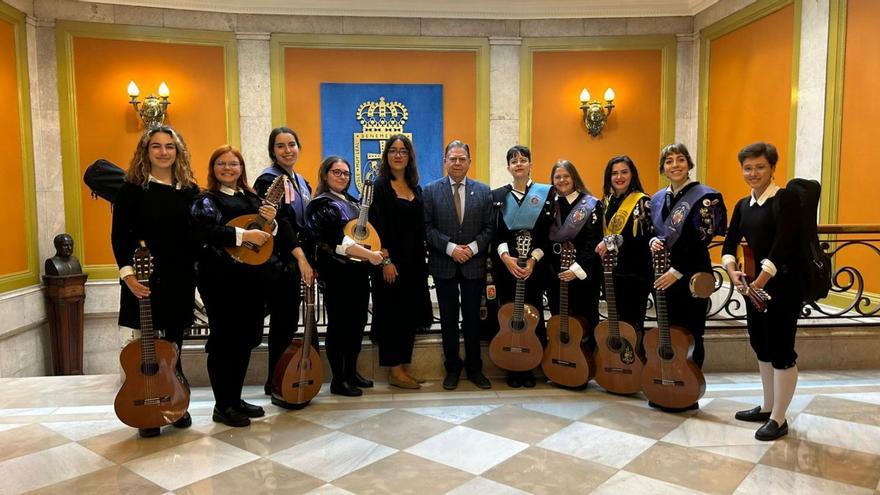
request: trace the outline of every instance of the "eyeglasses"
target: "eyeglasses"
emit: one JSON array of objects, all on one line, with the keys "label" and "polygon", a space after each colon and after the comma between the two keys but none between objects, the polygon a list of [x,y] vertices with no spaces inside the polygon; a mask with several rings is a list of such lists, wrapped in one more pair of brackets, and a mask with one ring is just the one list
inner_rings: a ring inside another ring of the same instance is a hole
[{"label": "eyeglasses", "polygon": [[329,173],[338,178],[347,178],[351,176],[351,173],[348,171],[337,169],[332,169],[334,170],[329,170]]},{"label": "eyeglasses", "polygon": [[391,155],[405,157],[409,156],[409,151],[406,149],[393,149],[389,150],[388,155]]},{"label": "eyeglasses", "polygon": [[230,162],[219,161],[214,163],[214,165],[219,168],[228,168],[232,169],[241,167],[241,163],[236,161]]}]

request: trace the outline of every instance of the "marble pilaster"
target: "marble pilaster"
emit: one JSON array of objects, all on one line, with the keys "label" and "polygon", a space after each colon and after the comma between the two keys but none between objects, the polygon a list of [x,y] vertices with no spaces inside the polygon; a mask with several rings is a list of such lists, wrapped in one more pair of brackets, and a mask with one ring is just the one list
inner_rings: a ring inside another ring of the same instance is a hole
[{"label": "marble pilaster", "polygon": [[802,0],[797,106],[796,146],[795,153],[795,176],[816,179],[821,179],[823,146],[826,79],[826,68],[828,48],[829,6],[828,2],[823,0]]},{"label": "marble pilaster", "polygon": [[675,141],[685,143],[693,155],[697,155],[699,151],[698,144],[699,71],[699,37],[695,34],[683,34],[677,36],[676,81],[675,136]]},{"label": "marble pilaster", "polygon": [[267,163],[266,140],[272,126],[270,56],[270,34],[266,32],[240,32],[236,34],[238,42],[238,55],[241,150],[245,160],[249,179],[253,182]]},{"label": "marble pilaster", "polygon": [[509,176],[503,166],[507,149],[519,141],[520,114],[519,110],[520,98],[520,52],[521,38],[511,37],[490,37],[490,123],[489,184],[494,188],[509,182]]}]

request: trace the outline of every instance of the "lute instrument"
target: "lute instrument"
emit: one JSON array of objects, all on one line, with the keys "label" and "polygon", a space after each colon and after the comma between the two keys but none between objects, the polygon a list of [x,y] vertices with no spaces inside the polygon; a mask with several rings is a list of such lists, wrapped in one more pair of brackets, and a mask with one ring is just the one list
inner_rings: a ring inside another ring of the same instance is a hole
[{"label": "lute instrument", "polygon": [[[376,251],[381,250],[381,243],[377,231],[368,221],[368,214],[373,198],[373,185],[371,180],[367,179],[364,183],[364,185],[359,206],[359,214],[357,219],[350,220],[343,228],[343,234],[354,240],[358,244],[371,251]],[[363,259],[359,257],[352,256],[356,259]]]},{"label": "lute instrument", "polygon": [[[250,265],[260,265],[269,260],[274,248],[274,240],[271,236],[263,245],[259,246],[251,242],[245,241],[240,246],[226,247],[225,249],[235,261]],[[257,213],[238,216],[227,223],[227,226],[241,228],[245,230],[260,230],[271,234],[274,225]],[[266,194],[265,203],[277,209],[284,194],[287,180],[287,175],[279,175],[273,181]]]},{"label": "lute instrument", "polygon": [[639,355],[640,337],[634,326],[627,322],[619,319],[617,308],[614,278],[614,271],[617,265],[619,248],[623,241],[621,235],[608,235],[604,241],[607,249],[603,259],[603,274],[608,318],[598,324],[595,330],[597,349],[595,354],[596,368],[595,381],[607,391],[618,394],[632,394],[641,391],[641,376],[644,363]]},{"label": "lute instrument", "polygon": [[[568,387],[577,388],[585,386],[593,375],[594,365],[585,338],[585,326],[578,318],[569,314],[569,282],[560,279],[559,296],[559,314],[551,317],[547,323],[548,347],[545,349],[541,366],[546,377],[556,384]],[[563,244],[560,256],[561,260],[560,269],[569,268],[575,261],[575,249],[570,240]]]},{"label": "lute instrument", "polygon": [[[490,360],[500,368],[510,371],[527,371],[537,367],[541,363],[543,356],[543,348],[535,332],[539,321],[539,312],[534,306],[525,303],[525,290],[526,280],[517,278],[515,288],[515,297],[514,302],[509,302],[501,306],[498,311],[499,330],[490,343],[489,350]],[[529,231],[523,230],[516,235],[516,247],[518,256],[517,265],[522,268],[526,267],[531,246],[531,235]]]},{"label": "lute instrument", "polygon": [[[151,299],[147,296],[138,300],[140,316],[140,337],[127,344],[120,353],[120,361],[124,374],[124,381],[115,399],[114,406],[117,417],[124,423],[132,427],[144,429],[161,427],[172,423],[183,417],[188,408],[190,400],[190,392],[186,381],[178,372],[176,368],[179,353],[175,344],[157,338],[152,322]],[[133,255],[133,265],[138,282],[148,287],[153,270],[152,257],[143,240]]]},{"label": "lute instrument", "polygon": [[767,302],[772,299],[770,295],[762,289],[755,288],[748,282],[752,276],[757,277],[758,269],[753,250],[747,245],[742,245],[742,258],[741,262],[742,266],[742,271],[746,274],[743,278],[742,282],[747,289],[741,293],[755,308],[760,313],[766,312]]},{"label": "lute instrument", "polygon": [[[682,327],[669,324],[666,290],[656,289],[655,294],[655,304],[658,327],[646,330],[644,340],[647,362],[642,372],[642,389],[649,401],[664,407],[675,409],[689,407],[703,396],[706,386],[705,379],[702,372],[693,360],[694,338],[689,331]],[[669,267],[668,252],[665,247],[661,250],[652,252],[654,265],[655,280],[667,272]]]},{"label": "lute instrument", "polygon": [[305,312],[304,335],[303,339],[294,339],[282,355],[274,371],[272,397],[272,403],[290,409],[300,409],[304,407],[319,393],[323,380],[323,366],[317,346],[316,322],[315,305],[317,284],[313,282],[312,286],[305,286],[304,295]]}]

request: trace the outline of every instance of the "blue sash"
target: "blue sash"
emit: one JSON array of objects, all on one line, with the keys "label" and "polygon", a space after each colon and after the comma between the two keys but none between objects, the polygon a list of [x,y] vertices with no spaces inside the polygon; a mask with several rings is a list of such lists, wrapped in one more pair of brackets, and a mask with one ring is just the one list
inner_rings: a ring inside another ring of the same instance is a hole
[{"label": "blue sash", "polygon": [[653,195],[651,201],[651,211],[652,221],[656,236],[665,241],[667,249],[673,246],[681,235],[685,224],[698,200],[708,194],[718,194],[717,190],[702,184],[698,184],[691,187],[675,205],[664,222],[662,212],[666,197],[667,189],[662,189]]},{"label": "blue sash", "polygon": [[[290,201],[286,204],[292,211],[297,226],[301,228],[305,228],[305,215],[306,207],[311,198],[308,185],[303,177],[299,174],[294,172],[291,179],[296,181],[298,187],[293,190],[293,194]],[[287,172],[277,165],[273,165],[263,170],[260,175],[267,174],[275,177]]]},{"label": "blue sash", "polygon": [[[593,212],[598,201],[598,199],[585,193],[575,205],[564,220],[564,223],[557,213],[554,224],[550,228],[549,237],[551,241],[558,242],[564,242],[574,239],[587,222]],[[559,197],[557,201],[563,200]]]},{"label": "blue sash", "polygon": [[342,222],[346,223],[353,219],[357,219],[360,212],[359,206],[350,201],[342,199],[330,192],[325,192],[313,199],[326,198],[340,213]]},{"label": "blue sash", "polygon": [[503,217],[506,225],[511,231],[528,230],[533,228],[542,210],[550,189],[550,185],[533,183],[524,197],[522,202],[518,203],[512,191],[509,192],[505,199]]}]

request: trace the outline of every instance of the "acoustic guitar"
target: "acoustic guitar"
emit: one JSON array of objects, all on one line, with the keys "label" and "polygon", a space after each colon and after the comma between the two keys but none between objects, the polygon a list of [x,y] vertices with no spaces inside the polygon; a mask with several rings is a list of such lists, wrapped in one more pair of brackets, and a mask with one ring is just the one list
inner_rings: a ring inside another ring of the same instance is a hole
[{"label": "acoustic guitar", "polygon": [[[646,330],[644,340],[647,362],[642,372],[642,389],[649,401],[664,407],[676,409],[690,406],[703,396],[706,386],[702,372],[693,360],[694,338],[684,327],[669,325],[666,295],[665,290],[656,289],[655,298],[658,327]],[[667,249],[653,252],[655,279],[667,272],[669,266]]]},{"label": "acoustic guitar", "polygon": [[[562,386],[575,388],[584,387],[592,377],[595,367],[585,340],[585,327],[578,318],[569,315],[569,297],[568,288],[569,282],[560,280],[560,287],[559,314],[551,317],[547,323],[548,345],[545,351],[541,365],[545,376],[554,383]],[[570,267],[575,261],[575,249],[572,243],[569,241],[564,243],[561,253],[561,267]]]},{"label": "acoustic guitar", "polygon": [[[227,247],[226,250],[235,261],[250,265],[260,265],[269,260],[274,248],[274,240],[271,236],[262,246],[246,241],[242,242],[241,246]],[[267,221],[260,214],[249,214],[240,216],[228,222],[227,226],[241,228],[245,230],[261,230],[267,233],[271,233],[273,228],[272,223]],[[288,179],[286,175],[278,175],[267,191],[265,203],[277,209],[281,199],[283,197]]]},{"label": "acoustic guitar", "polygon": [[[489,355],[492,362],[501,368],[509,371],[526,371],[534,369],[541,363],[543,356],[543,348],[535,332],[539,321],[539,312],[534,306],[525,303],[525,279],[516,279],[514,302],[502,305],[498,310],[499,330],[490,343],[489,350]],[[526,267],[531,244],[531,235],[529,231],[523,230],[516,235],[516,241],[518,257],[518,266],[522,268]]]},{"label": "acoustic guitar", "polygon": [[[373,185],[370,179],[365,181],[360,203],[358,218],[350,221],[343,227],[343,233],[358,244],[371,251],[376,251],[381,250],[381,243],[378,234],[375,229],[368,221],[368,214],[373,198]],[[363,259],[359,257],[352,257],[356,259]]]},{"label": "acoustic guitar", "polygon": [[304,295],[305,309],[304,339],[294,339],[282,355],[274,372],[273,383],[272,403],[290,409],[302,409],[319,393],[323,380],[323,365],[317,348],[315,304],[316,298],[316,283],[305,287]]},{"label": "acoustic guitar", "polygon": [[644,364],[638,353],[640,338],[637,331],[630,323],[619,320],[617,309],[614,279],[614,271],[617,265],[618,249],[623,240],[620,235],[605,237],[606,253],[603,257],[603,272],[608,318],[597,325],[595,332],[597,347],[595,356],[596,366],[595,381],[607,391],[618,394],[632,394],[641,391],[641,375]]},{"label": "acoustic guitar", "polygon": [[[175,345],[167,341],[158,339],[152,325],[151,301],[149,296],[139,299],[141,337],[124,346],[119,359],[124,372],[124,381],[115,399],[114,406],[117,417],[128,426],[142,429],[159,427],[170,424],[183,417],[189,407],[190,393],[186,381],[177,371],[176,367],[179,354]],[[133,265],[138,282],[149,287],[149,279],[152,273],[152,257],[144,242],[140,240],[140,247],[135,251]]]}]

